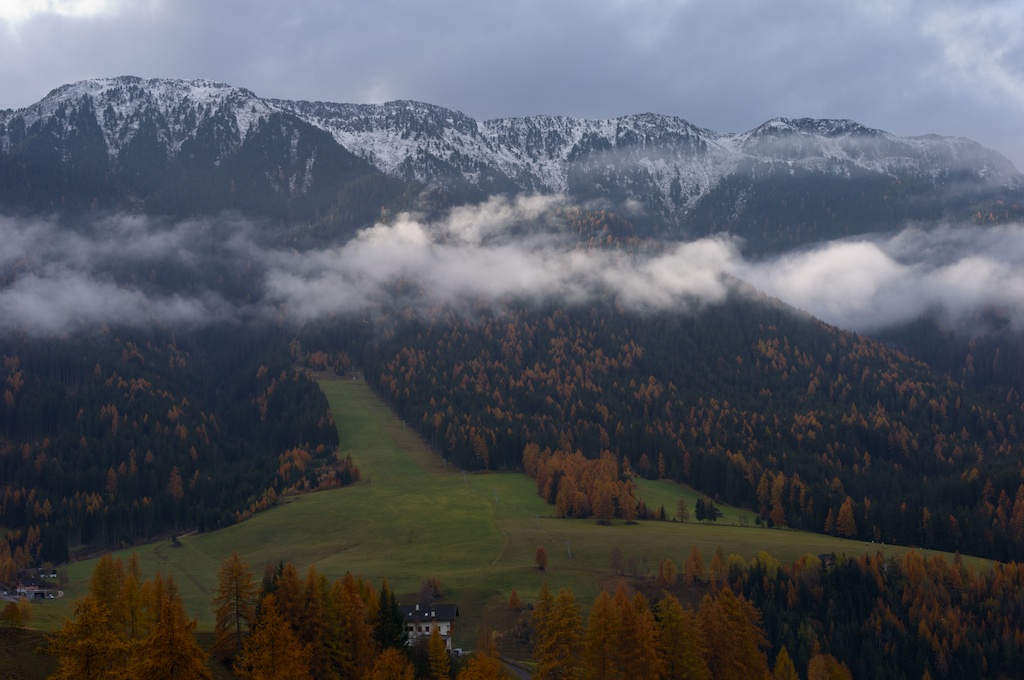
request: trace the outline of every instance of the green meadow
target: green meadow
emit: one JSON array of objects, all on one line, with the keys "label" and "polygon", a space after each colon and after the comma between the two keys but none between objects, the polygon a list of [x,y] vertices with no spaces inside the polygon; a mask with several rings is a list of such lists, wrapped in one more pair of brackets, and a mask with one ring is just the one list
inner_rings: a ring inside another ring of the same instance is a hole
[{"label": "green meadow", "polygon": [[[754,527],[751,512],[727,507],[718,523],[647,521],[628,526],[620,521],[601,527],[592,521],[557,519],[536,492],[533,480],[520,473],[464,473],[451,467],[426,447],[413,430],[404,426],[362,381],[324,380],[321,385],[328,398],[340,433],[342,455],[351,453],[362,473],[361,483],[345,488],[287,497],[275,507],[237,525],[209,533],[184,535],[178,548],[165,541],[134,547],[145,575],[173,575],[190,613],[199,618],[200,630],[212,629],[211,597],[219,564],[235,550],[250,563],[259,580],[266,566],[291,561],[304,572],[311,564],[333,580],[350,571],[379,583],[386,576],[397,593],[412,596],[426,577],[439,578],[446,601],[457,602],[461,615],[455,644],[472,647],[478,622],[502,620],[512,588],[529,600],[545,580],[553,590],[568,585],[583,602],[591,599],[613,574],[610,566],[612,551],[617,547],[627,572],[647,573],[667,556],[681,565],[695,544],[709,563],[716,548],[750,559],[763,550],[788,563],[807,553],[859,554],[878,550],[899,555],[904,549],[793,531]],[[59,626],[74,598],[84,593],[94,560],[70,564],[66,597],[34,606],[34,625],[48,630]],[[692,506],[698,494],[671,482],[639,480],[639,493],[653,510],[663,505],[671,518],[681,495]],[[544,545],[549,555],[549,568],[541,573],[533,562],[538,545]],[[132,551],[117,553],[126,560]]]}]

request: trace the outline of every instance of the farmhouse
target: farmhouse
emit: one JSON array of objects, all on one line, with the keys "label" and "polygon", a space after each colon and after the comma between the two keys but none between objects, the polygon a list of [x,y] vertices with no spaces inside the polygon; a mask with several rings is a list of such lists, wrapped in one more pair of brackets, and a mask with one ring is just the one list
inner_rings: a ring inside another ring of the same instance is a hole
[{"label": "farmhouse", "polygon": [[421,607],[420,604],[400,606],[408,635],[408,644],[413,645],[419,640],[429,638],[433,626],[437,626],[448,650],[452,649],[451,637],[454,631],[455,619],[459,614],[457,605],[440,603]]}]

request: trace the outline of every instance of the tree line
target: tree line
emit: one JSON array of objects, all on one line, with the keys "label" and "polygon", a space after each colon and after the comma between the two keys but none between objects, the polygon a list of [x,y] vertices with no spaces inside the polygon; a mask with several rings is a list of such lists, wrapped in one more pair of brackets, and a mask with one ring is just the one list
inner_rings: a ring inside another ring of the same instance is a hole
[{"label": "tree line", "polygon": [[[54,680],[86,680],[131,677],[145,677],[207,680],[212,677],[210,663],[223,664],[238,678],[248,680],[310,679],[397,680],[420,678],[439,680],[455,677],[449,653],[438,627],[434,625],[425,645],[409,646],[405,620],[386,578],[377,589],[367,580],[349,573],[332,582],[312,565],[303,577],[293,563],[283,563],[268,569],[259,582],[248,564],[235,552],[220,565],[211,604],[215,615],[214,640],[208,654],[195,638],[196,620],[188,618],[173,578],[157,574],[144,580],[135,555],[126,562],[108,555],[100,559],[90,579],[88,593],[74,604],[74,613],[52,637],[48,651],[58,659]],[[499,663],[496,646],[484,640],[474,656],[457,673],[458,680],[478,680],[509,677]]]},{"label": "tree line", "polygon": [[[1016,594],[1024,585],[1024,571],[1015,563],[979,569],[910,551],[899,557],[865,554],[856,558],[806,555],[787,565],[763,551],[750,560],[716,551],[709,565],[694,545],[678,574],[672,559],[661,559],[655,571],[635,578],[617,578],[592,601],[579,603],[570,588],[553,593],[545,582],[527,605],[513,589],[508,606],[523,613],[537,678],[632,678],[657,680],[683,678],[889,678],[893,679],[1015,677],[1024,672],[1024,620]],[[211,602],[216,624],[209,653],[195,642],[195,621],[186,615],[172,577],[143,578],[134,555],[126,563],[107,555],[98,562],[89,583],[89,593],[74,604],[74,614],[52,638],[50,651],[59,661],[55,678],[96,678],[134,676],[143,669],[157,677],[208,678],[210,663],[222,664],[240,678],[504,678],[499,649],[512,631],[478,630],[477,650],[469,661],[450,658],[436,625],[424,645],[409,645],[403,616],[386,578],[378,586],[350,572],[332,582],[313,565],[303,575],[293,563],[268,566],[261,581],[237,553],[222,562]]]}]

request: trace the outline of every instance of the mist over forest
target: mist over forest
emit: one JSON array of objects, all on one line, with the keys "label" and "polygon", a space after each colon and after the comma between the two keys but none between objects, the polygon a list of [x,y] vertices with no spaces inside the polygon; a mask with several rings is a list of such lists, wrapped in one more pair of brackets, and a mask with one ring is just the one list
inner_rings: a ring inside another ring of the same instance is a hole
[{"label": "mist over forest", "polygon": [[681,242],[648,242],[634,248],[585,248],[572,233],[563,215],[574,207],[565,196],[522,196],[514,198],[495,197],[479,204],[455,207],[439,220],[406,211],[358,231],[351,240],[298,249],[280,246],[268,226],[236,214],[183,220],[121,214],[98,217],[70,230],[51,218],[0,217],[0,238],[6,246],[0,254],[0,326],[4,331],[48,335],[95,331],[104,324],[189,328],[257,320],[284,320],[296,326],[331,316],[370,314],[401,305],[421,314],[480,305],[499,307],[507,301],[573,305],[606,298],[628,309],[686,312],[721,301],[745,284],[834,325],[859,332],[879,331],[930,315],[967,335],[981,328],[981,316],[993,312],[1018,331],[1024,323],[1024,228],[1018,223],[983,229],[970,225],[910,225],[901,230],[809,245],[789,252],[757,258],[744,257],[742,240],[725,235]]}]

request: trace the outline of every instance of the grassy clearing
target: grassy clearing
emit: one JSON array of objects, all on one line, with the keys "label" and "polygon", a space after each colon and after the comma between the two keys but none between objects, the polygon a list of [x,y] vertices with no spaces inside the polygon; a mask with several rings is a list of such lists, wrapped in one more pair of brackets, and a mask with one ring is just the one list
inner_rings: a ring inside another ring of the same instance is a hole
[{"label": "grassy clearing", "polygon": [[[593,598],[608,575],[612,548],[618,547],[626,564],[647,572],[666,556],[682,563],[695,543],[709,563],[716,546],[749,559],[764,549],[786,563],[808,552],[855,555],[880,549],[889,554],[901,554],[904,548],[867,544],[800,532],[738,525],[742,510],[722,506],[724,517],[716,524],[657,522],[602,527],[589,520],[562,520],[551,517],[552,508],[536,495],[533,480],[516,473],[465,474],[450,468],[392,414],[362,381],[322,381],[339,429],[342,452],[354,456],[364,480],[355,486],[288,498],[274,508],[237,525],[211,533],[186,535],[178,549],[165,542],[136,547],[145,574],[173,574],[189,611],[200,619],[200,629],[211,630],[213,619],[209,604],[219,565],[235,549],[260,575],[264,566],[290,560],[303,570],[313,563],[332,580],[351,570],[378,583],[386,575],[398,593],[415,593],[424,577],[439,578],[447,599],[460,604],[461,617],[455,644],[471,647],[479,620],[500,621],[511,589],[530,599],[545,580],[551,588],[571,587],[583,602]],[[69,566],[68,598],[36,605],[34,624],[44,628],[58,627],[71,599],[83,593],[94,563],[90,561]],[[638,485],[650,508],[663,505],[671,517],[681,494],[692,504],[697,496],[692,490],[667,482],[641,481]],[[537,545],[545,545],[550,559],[547,572],[537,571],[534,560]]]}]

